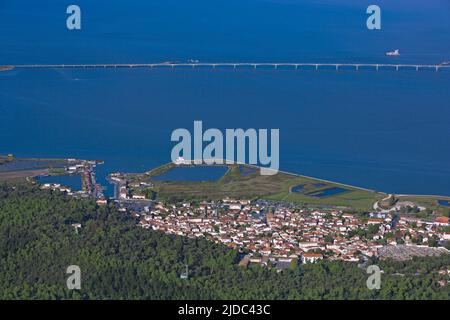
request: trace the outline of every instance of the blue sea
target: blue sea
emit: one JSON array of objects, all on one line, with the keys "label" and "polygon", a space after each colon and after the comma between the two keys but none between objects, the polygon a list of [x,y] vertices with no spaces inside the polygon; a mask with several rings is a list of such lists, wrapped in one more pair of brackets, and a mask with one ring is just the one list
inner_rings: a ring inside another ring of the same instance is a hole
[{"label": "blue sea", "polygon": [[[280,167],[284,170],[387,192],[450,195],[450,72],[381,71],[295,71],[281,68],[277,70],[190,70],[137,69],[101,70],[17,70],[0,72],[0,154],[13,153],[18,156],[69,157],[105,160],[105,164],[97,167],[99,181],[112,171],[141,172],[170,161],[171,133],[176,128],[193,129],[193,120],[202,120],[204,128],[280,128]],[[388,0],[376,1],[382,10],[382,29],[370,31],[366,27],[366,9],[373,1],[357,0],[248,0],[150,1],[76,0],[82,11],[82,30],[70,31],[66,28],[66,9],[70,2],[45,0],[39,1],[9,0],[0,2],[0,64],[138,63],[189,60],[235,62],[304,62],[437,63],[450,59],[450,2],[446,0]],[[401,57],[385,57],[385,51],[400,49]]]}]

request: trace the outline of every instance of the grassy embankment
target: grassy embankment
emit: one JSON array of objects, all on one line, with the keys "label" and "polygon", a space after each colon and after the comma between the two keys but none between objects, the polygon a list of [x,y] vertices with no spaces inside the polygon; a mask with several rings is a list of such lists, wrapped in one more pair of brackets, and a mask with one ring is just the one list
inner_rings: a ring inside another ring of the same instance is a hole
[{"label": "grassy embankment", "polygon": [[[359,210],[370,210],[376,200],[383,198],[385,194],[369,191],[311,178],[299,176],[281,172],[271,176],[261,176],[258,170],[243,176],[240,171],[239,165],[229,165],[229,169],[223,177],[216,181],[197,182],[189,181],[182,182],[178,181],[169,182],[152,180],[151,178],[173,168],[174,164],[167,164],[143,174],[128,176],[133,181],[151,181],[155,186],[151,189],[156,192],[159,200],[216,200],[228,197],[242,199],[264,198],[274,200],[283,200],[312,205],[327,206],[344,206]],[[342,187],[349,190],[347,192],[323,198],[306,195],[309,193],[327,189],[332,187]],[[292,192],[291,188],[301,184],[305,185],[301,192]]]},{"label": "grassy embankment", "polygon": [[[422,206],[432,210],[439,215],[449,216],[450,212],[450,207],[438,204],[438,200],[445,200],[450,201],[450,197],[425,195],[424,196],[418,195],[413,195],[409,196],[395,196],[401,201],[415,202],[418,206]],[[418,216],[428,217],[426,214],[420,214],[419,212]],[[433,219],[434,216],[429,217]]]},{"label": "grassy embankment", "polygon": [[[5,156],[0,156],[0,166],[7,163],[23,161],[23,162],[28,161],[30,162],[30,166],[20,167],[20,169],[14,169],[2,171],[0,169],[0,181],[22,180],[44,174],[60,174],[64,171],[61,166],[65,159],[31,158],[12,158]],[[40,162],[42,162],[42,165],[35,165]]]}]

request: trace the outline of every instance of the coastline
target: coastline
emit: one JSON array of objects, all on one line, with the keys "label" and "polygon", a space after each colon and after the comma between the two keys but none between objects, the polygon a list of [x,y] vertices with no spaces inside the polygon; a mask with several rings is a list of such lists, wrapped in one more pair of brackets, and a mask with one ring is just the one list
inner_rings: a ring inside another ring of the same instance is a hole
[{"label": "coastline", "polygon": [[[280,170],[273,176],[262,176],[258,174],[254,175],[249,185],[239,177],[234,168],[245,167],[260,170],[260,166],[243,163],[228,164],[224,163],[195,163],[191,162],[182,164],[181,166],[228,166],[226,172],[216,181],[176,181],[170,182],[156,181],[156,185],[162,188],[162,194],[194,194],[190,190],[194,186],[196,196],[201,198],[204,191],[203,197],[207,198],[212,194],[216,194],[216,197],[227,196],[228,190],[231,196],[241,195],[245,197],[258,198],[266,198],[270,200],[307,203],[314,205],[346,206],[350,208],[362,210],[362,208],[369,210],[389,193],[343,183]],[[450,200],[450,196],[414,194],[392,194],[398,199],[412,201],[423,206],[431,207],[440,211],[447,209],[438,201],[445,200]],[[54,176],[64,176],[66,172],[58,172],[50,166],[46,169],[41,167],[37,170],[25,169],[0,172],[0,180],[4,180],[30,178],[48,173]],[[135,182],[148,180],[153,182],[152,178],[179,166],[173,162],[169,162],[142,173],[122,173],[126,180]],[[93,164],[101,164],[105,161],[95,160],[91,161],[66,158],[38,158],[28,157],[26,158],[14,158],[15,161],[47,161],[54,162],[87,161]],[[337,194],[326,195],[322,198],[314,195],[337,187],[341,187],[348,190]],[[303,183],[316,186],[304,192],[292,191],[292,188]],[[106,181],[110,182],[111,171],[106,177]],[[282,179],[278,184],[272,181]],[[253,190],[260,190],[253,194]],[[272,179],[269,177],[277,177]]]}]

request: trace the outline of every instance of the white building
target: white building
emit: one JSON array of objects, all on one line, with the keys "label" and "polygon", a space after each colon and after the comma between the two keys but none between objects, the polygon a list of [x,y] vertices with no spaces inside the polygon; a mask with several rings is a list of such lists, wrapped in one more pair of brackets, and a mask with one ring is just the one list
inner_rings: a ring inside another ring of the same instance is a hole
[{"label": "white building", "polygon": [[323,255],[318,253],[311,253],[305,252],[307,253],[303,253],[302,258],[302,263],[313,263],[319,260],[323,259]]}]

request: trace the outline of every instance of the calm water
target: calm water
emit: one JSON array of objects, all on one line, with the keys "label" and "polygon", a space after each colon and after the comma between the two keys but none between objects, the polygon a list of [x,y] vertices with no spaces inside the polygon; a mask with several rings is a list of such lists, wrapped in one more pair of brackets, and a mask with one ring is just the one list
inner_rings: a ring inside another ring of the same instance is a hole
[{"label": "calm water", "polygon": [[295,186],[291,188],[291,192],[298,193],[302,192],[305,186],[305,184],[302,184]]},{"label": "calm water", "polygon": [[55,183],[60,184],[64,186],[70,187],[73,191],[80,191],[82,188],[82,183],[81,176],[79,175],[64,175],[62,176],[46,176],[40,177],[38,178],[39,182],[43,184],[48,183]]},{"label": "calm water", "polygon": [[323,190],[307,194],[308,195],[314,197],[321,198],[325,198],[338,194],[346,192],[350,191],[349,190],[344,188],[338,187],[331,187],[333,188],[328,188]]},{"label": "calm water", "polygon": [[[97,167],[99,180],[111,171],[143,171],[169,161],[171,148],[170,135],[175,128],[192,128],[194,120],[203,120],[204,128],[280,128],[280,163],[283,170],[390,192],[450,195],[450,89],[450,74],[442,72],[319,72],[252,70],[67,70],[21,71],[0,72],[0,154],[13,153],[19,156],[73,157],[105,160],[105,164]],[[450,3],[446,1],[377,1],[383,11],[382,31],[368,31],[365,27],[367,1],[297,1],[291,0],[233,1],[128,1],[76,1],[82,8],[82,31],[70,32],[65,27],[65,3],[45,0],[38,3],[16,0],[0,2],[0,64],[41,63],[112,63],[199,59],[203,61],[289,61],[392,62],[383,52],[399,48],[403,55],[393,61],[402,62],[439,63],[450,58]]]},{"label": "calm water", "polygon": [[447,200],[438,200],[438,204],[442,206],[446,206],[450,207],[450,202]]},{"label": "calm water", "polygon": [[152,178],[152,180],[161,181],[215,181],[219,179],[227,172],[228,168],[227,166],[201,166],[185,166],[175,167],[163,173]]}]

